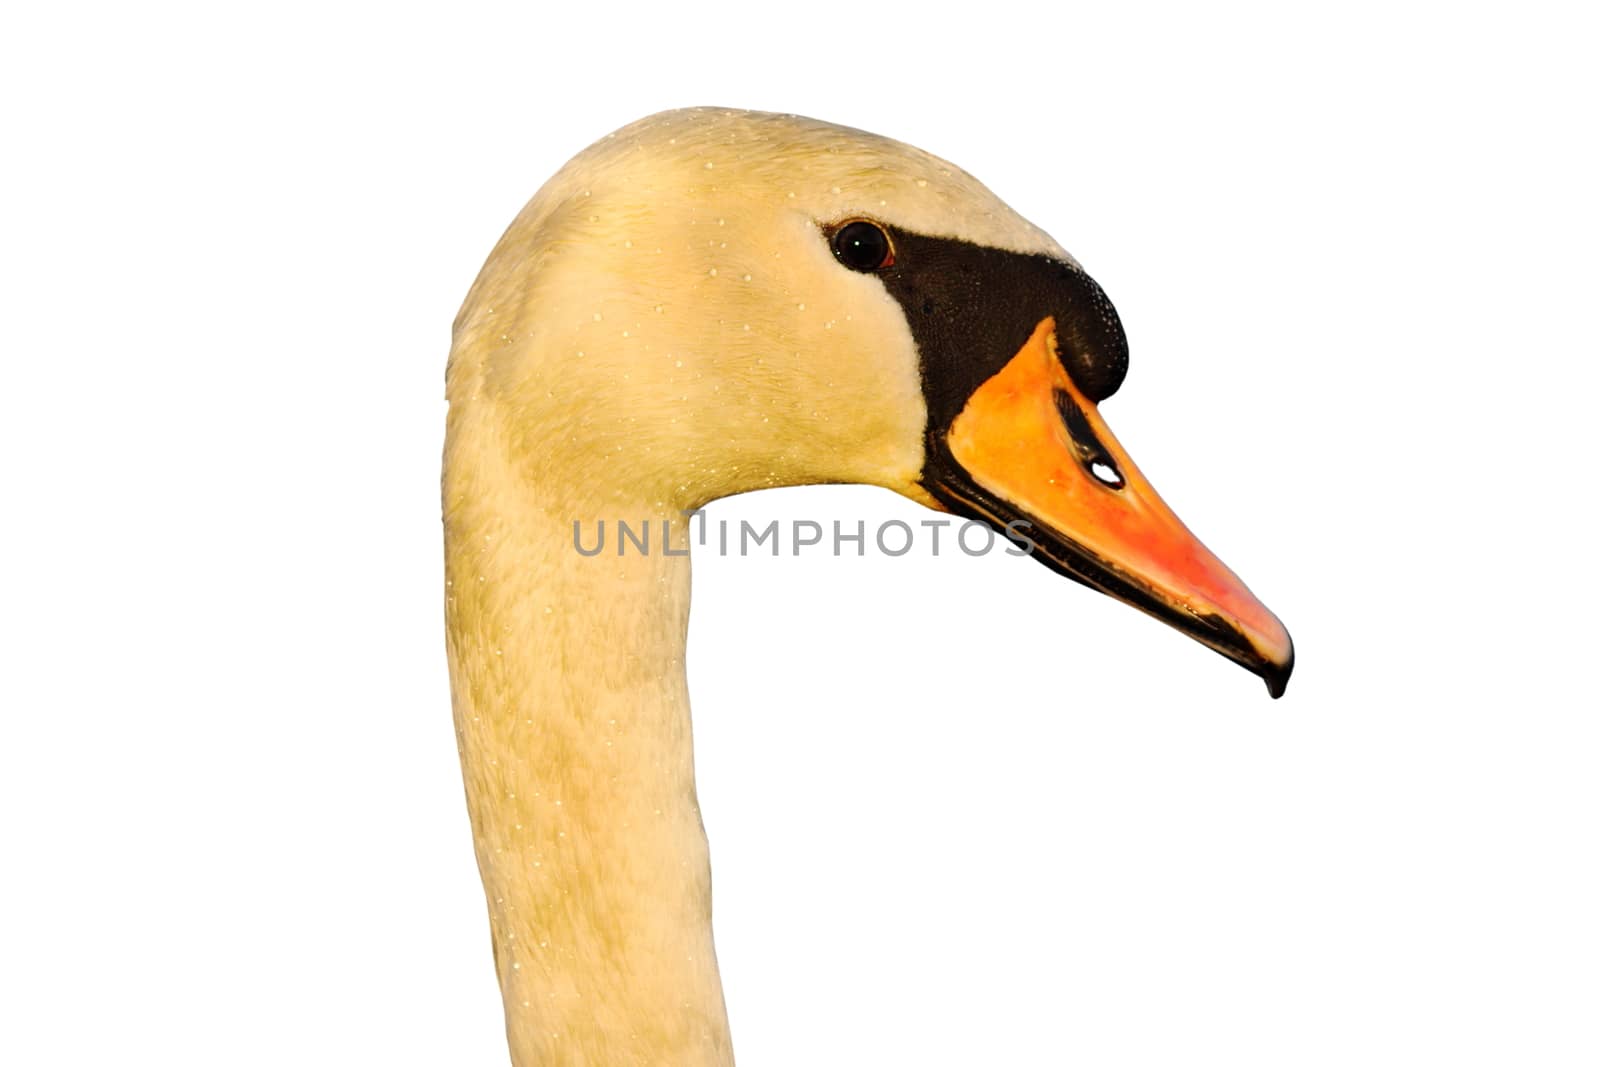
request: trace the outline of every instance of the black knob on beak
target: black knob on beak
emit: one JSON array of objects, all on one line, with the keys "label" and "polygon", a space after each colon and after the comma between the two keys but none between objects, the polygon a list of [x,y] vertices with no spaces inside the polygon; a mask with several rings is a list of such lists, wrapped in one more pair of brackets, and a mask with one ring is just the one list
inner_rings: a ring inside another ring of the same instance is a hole
[{"label": "black knob on beak", "polygon": [[1088,400],[1098,403],[1116,392],[1126,376],[1129,357],[1128,343],[1118,314],[1101,287],[1085,273],[1063,267],[1061,274],[1066,304],[1057,315],[1057,340],[1059,356],[1073,382]]}]

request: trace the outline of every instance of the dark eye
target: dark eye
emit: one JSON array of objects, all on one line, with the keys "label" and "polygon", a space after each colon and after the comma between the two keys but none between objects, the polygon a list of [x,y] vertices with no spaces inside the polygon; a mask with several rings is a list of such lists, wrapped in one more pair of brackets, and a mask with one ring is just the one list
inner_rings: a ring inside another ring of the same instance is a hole
[{"label": "dark eye", "polygon": [[882,228],[868,221],[853,221],[843,226],[833,234],[832,249],[837,259],[845,266],[855,271],[870,272],[885,268],[893,263],[892,251],[888,237]]}]

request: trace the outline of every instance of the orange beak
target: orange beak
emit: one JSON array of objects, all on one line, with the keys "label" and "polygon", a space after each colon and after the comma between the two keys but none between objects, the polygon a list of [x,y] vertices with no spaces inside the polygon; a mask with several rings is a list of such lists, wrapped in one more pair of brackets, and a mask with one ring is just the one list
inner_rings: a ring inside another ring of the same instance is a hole
[{"label": "orange beak", "polygon": [[1282,696],[1293,666],[1293,644],[1284,626],[1215,555],[1194,536],[1160,498],[1110,432],[1096,408],[1073,383],[1058,354],[1054,317],[1041,320],[1020,352],[973,392],[945,435],[944,448],[956,468],[937,478],[936,495],[995,524],[1026,535],[1034,554],[1053,569],[1158,617],[1261,676],[1273,697]]}]

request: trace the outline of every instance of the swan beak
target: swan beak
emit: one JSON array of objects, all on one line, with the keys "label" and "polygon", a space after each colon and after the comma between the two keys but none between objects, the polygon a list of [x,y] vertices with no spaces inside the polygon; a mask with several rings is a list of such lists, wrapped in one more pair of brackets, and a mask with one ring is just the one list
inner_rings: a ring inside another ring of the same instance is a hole
[{"label": "swan beak", "polygon": [[1074,384],[1058,355],[1054,318],[1039,323],[1026,344],[1004,367],[976,389],[944,435],[945,458],[933,468],[935,494],[948,504],[1004,528],[1052,569],[1156,616],[1262,677],[1274,699],[1282,695],[1293,667],[1293,646],[1285,626],[1183,524],[1157,494],[1109,430],[1095,407]]}]

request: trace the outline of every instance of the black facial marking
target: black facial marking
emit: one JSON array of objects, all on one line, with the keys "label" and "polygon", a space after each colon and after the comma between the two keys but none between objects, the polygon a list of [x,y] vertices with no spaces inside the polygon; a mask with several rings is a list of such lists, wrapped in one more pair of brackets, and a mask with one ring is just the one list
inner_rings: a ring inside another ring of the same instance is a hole
[{"label": "black facial marking", "polygon": [[[1075,384],[1093,403],[1107,398],[1119,387],[1127,371],[1128,344],[1116,311],[1094,279],[1070,264],[1041,255],[1004,251],[951,238],[931,237],[883,225],[893,249],[892,261],[874,272],[904,310],[921,357],[924,391],[929,407],[929,434],[942,436],[974,391],[1013,358],[1045,317],[1055,317],[1060,359]],[[834,242],[854,226],[875,224],[854,221],[831,233]]]}]

